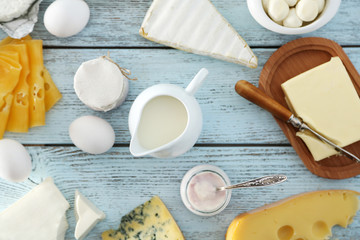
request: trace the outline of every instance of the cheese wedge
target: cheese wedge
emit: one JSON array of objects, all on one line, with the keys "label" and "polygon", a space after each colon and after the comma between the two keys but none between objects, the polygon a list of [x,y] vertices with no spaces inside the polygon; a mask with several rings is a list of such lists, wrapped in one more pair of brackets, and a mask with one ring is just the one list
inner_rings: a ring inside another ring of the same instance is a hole
[{"label": "cheese wedge", "polygon": [[34,188],[22,198],[5,210],[0,213],[0,239],[5,240],[17,240],[21,239],[26,240],[64,240],[68,224],[66,218],[66,211],[70,206],[51,178],[47,178],[40,184]]},{"label": "cheese wedge", "polygon": [[0,46],[1,55],[3,51],[13,51],[17,53],[19,57],[19,62],[22,67],[19,78],[19,81],[16,87],[12,93],[14,97],[6,129],[7,131],[16,132],[27,132],[29,127],[29,87],[27,82],[27,78],[29,74],[29,58],[28,60],[26,45],[24,44],[8,44],[6,45]]},{"label": "cheese wedge", "polygon": [[44,85],[45,93],[45,110],[48,111],[62,98],[62,95],[53,81],[53,80],[49,72],[45,67],[43,70]]},{"label": "cheese wedge", "polygon": [[[360,129],[360,99],[344,66],[339,57],[333,57],[330,61],[301,74],[287,81],[281,85],[289,104],[293,110],[295,115],[299,117],[312,128],[338,145],[342,147],[349,145],[360,140],[360,132],[357,130]],[[325,144],[314,136],[310,134],[305,135],[300,133],[299,135],[306,144],[311,152],[315,160],[321,160],[336,153],[331,149],[327,147],[319,147],[320,144]]]},{"label": "cheese wedge", "polygon": [[360,193],[349,190],[325,190],[323,191],[311,192],[298,195],[283,200],[240,215],[233,220],[228,229],[226,235],[226,240],[319,240],[323,240],[332,235],[331,228],[335,225],[339,225],[345,228],[352,220],[359,208],[359,202],[358,197]]},{"label": "cheese wedge", "polygon": [[104,219],[105,219],[105,214],[100,210],[91,202],[78,191],[76,189],[75,196],[75,202],[74,206],[75,210],[75,216],[77,221],[75,230],[75,234],[74,234],[76,239],[80,240],[84,239],[89,232],[94,228],[97,223]]},{"label": "cheese wedge", "polygon": [[244,40],[217,10],[213,4],[208,0],[154,0],[146,15],[139,32],[141,36],[155,42],[179,49],[197,54],[209,56],[219,59],[235,63],[242,64],[251,68],[257,68],[257,58]]},{"label": "cheese wedge", "polygon": [[129,213],[122,217],[120,225],[118,229],[105,231],[102,235],[102,240],[149,240],[153,239],[160,240],[185,240],[180,230],[175,221],[166,207],[159,197],[156,196],[147,202],[139,206]]}]

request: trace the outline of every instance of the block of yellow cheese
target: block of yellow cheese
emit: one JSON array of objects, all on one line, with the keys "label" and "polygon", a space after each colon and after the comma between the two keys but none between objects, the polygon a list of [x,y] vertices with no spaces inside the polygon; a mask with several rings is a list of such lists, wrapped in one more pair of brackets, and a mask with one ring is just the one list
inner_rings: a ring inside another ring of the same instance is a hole
[{"label": "block of yellow cheese", "polygon": [[[295,115],[299,117],[312,128],[338,145],[342,147],[349,145],[360,140],[360,132],[357,130],[360,129],[360,99],[342,62],[339,57],[333,57],[330,61],[303,73],[289,80],[282,84],[282,88],[285,94],[288,103],[293,110]],[[325,147],[319,149],[318,145],[325,144],[314,136],[310,134],[305,135],[300,133],[299,135],[306,144],[311,152],[315,160],[321,160],[336,153],[332,149]]]},{"label": "block of yellow cheese", "polygon": [[11,107],[10,113],[7,125],[6,130],[13,132],[27,132],[29,125],[29,87],[27,82],[27,78],[29,74],[29,61],[27,53],[27,49],[25,44],[11,44],[0,46],[0,53],[12,51],[18,53],[19,58],[19,62],[22,67],[19,78],[19,81],[12,94],[14,95],[13,103]]},{"label": "block of yellow cheese", "polygon": [[118,229],[105,231],[102,235],[102,240],[153,240],[185,240],[180,230],[175,221],[166,207],[159,197],[156,196],[145,203],[139,206],[129,213],[122,217],[120,225]]},{"label": "block of yellow cheese", "polygon": [[228,229],[226,235],[226,240],[323,240],[332,235],[331,229],[335,224],[344,227],[351,223],[359,207],[359,202],[358,197],[360,193],[349,190],[324,190],[297,195],[283,200],[240,215],[233,220]]}]

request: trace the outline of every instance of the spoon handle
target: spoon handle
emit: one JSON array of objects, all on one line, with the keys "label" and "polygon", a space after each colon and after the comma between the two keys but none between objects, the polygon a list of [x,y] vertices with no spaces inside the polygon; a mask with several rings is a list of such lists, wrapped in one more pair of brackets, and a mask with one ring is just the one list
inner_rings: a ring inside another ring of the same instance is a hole
[{"label": "spoon handle", "polygon": [[228,190],[230,189],[241,188],[258,187],[274,185],[285,181],[287,180],[287,177],[284,175],[272,175],[270,176],[266,176],[252,180],[241,183],[234,185],[224,187],[220,187],[217,189],[221,191],[226,189]]}]

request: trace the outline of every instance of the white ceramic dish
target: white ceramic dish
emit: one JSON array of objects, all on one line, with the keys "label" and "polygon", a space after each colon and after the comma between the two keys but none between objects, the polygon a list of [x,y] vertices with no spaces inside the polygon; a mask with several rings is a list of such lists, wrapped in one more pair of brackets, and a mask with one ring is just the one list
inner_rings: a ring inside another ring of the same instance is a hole
[{"label": "white ceramic dish", "polygon": [[320,28],[326,24],[334,17],[338,10],[341,2],[341,0],[326,0],[325,7],[321,14],[311,23],[305,26],[297,28],[291,28],[282,26],[274,22],[266,13],[264,9],[262,4],[262,0],[247,0],[248,9],[255,20],[261,25],[267,29],[282,34],[292,35],[303,34],[307,33],[312,32]]}]

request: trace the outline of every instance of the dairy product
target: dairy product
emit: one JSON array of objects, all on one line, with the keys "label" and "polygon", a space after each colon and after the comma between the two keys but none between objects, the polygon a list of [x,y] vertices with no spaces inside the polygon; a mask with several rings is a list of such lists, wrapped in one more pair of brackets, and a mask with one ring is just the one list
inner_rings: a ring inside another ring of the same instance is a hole
[{"label": "dairy product", "polygon": [[102,240],[135,240],[156,239],[163,240],[167,239],[172,240],[185,240],[180,230],[175,221],[166,207],[159,197],[156,196],[133,210],[126,215],[122,217],[120,225],[118,229],[105,231],[102,235]]},{"label": "dairy product", "polygon": [[354,216],[359,208],[359,202],[358,197],[360,193],[349,190],[326,190],[306,193],[294,196],[269,205],[266,205],[262,207],[240,215],[235,218],[230,225],[227,231],[226,240],[300,240],[304,239],[313,240],[324,240],[331,235],[331,228],[335,225],[339,225],[345,228],[351,223]]},{"label": "dairy product", "polygon": [[68,224],[66,218],[66,211],[70,206],[51,178],[47,178],[42,183],[35,187],[27,194],[4,211],[0,213],[0,239],[9,240],[27,239],[46,240],[64,240]]},{"label": "dairy product", "polygon": [[187,191],[187,195],[190,203],[196,210],[204,212],[209,212],[214,211],[218,209],[225,203],[226,199],[226,191],[218,191],[217,188],[225,186],[226,184],[222,177],[215,173],[209,172],[203,172],[196,175],[192,178],[188,184]]},{"label": "dairy product", "polygon": [[[287,99],[293,110],[295,115],[299,117],[312,128],[333,142],[341,147],[351,144],[360,140],[360,135],[358,129],[360,129],[360,102],[359,97],[345,68],[339,57],[333,57],[330,61],[303,73],[287,81],[281,85]],[[312,153],[315,160],[320,160],[326,157],[333,155],[334,151],[326,147],[321,148],[321,153],[318,152],[319,147],[313,145],[326,144],[316,138],[312,135],[300,135]]]},{"label": "dairy product", "polygon": [[141,36],[153,41],[172,47],[197,54],[209,56],[227,61],[245,65],[251,68],[257,68],[257,59],[248,45],[228,22],[223,17],[209,0],[154,0],[145,17],[139,32]]},{"label": "dairy product", "polygon": [[149,150],[154,149],[172,141],[181,135],[185,129],[187,125],[188,118],[187,111],[184,105],[177,99],[173,97],[169,96],[160,96],[152,99],[146,104],[142,112],[142,113],[137,133],[140,143],[143,147],[149,149]]},{"label": "dairy product", "polygon": [[25,14],[33,3],[36,1],[34,0],[10,0],[12,1],[6,0],[0,0],[0,7],[1,5],[0,12],[0,22],[7,22],[12,20]]},{"label": "dairy product", "polygon": [[74,205],[75,215],[77,221],[74,235],[77,240],[81,240],[85,238],[88,233],[95,227],[97,223],[104,219],[105,219],[105,214],[100,210],[91,202],[77,190],[76,189],[75,196],[75,201]]}]

